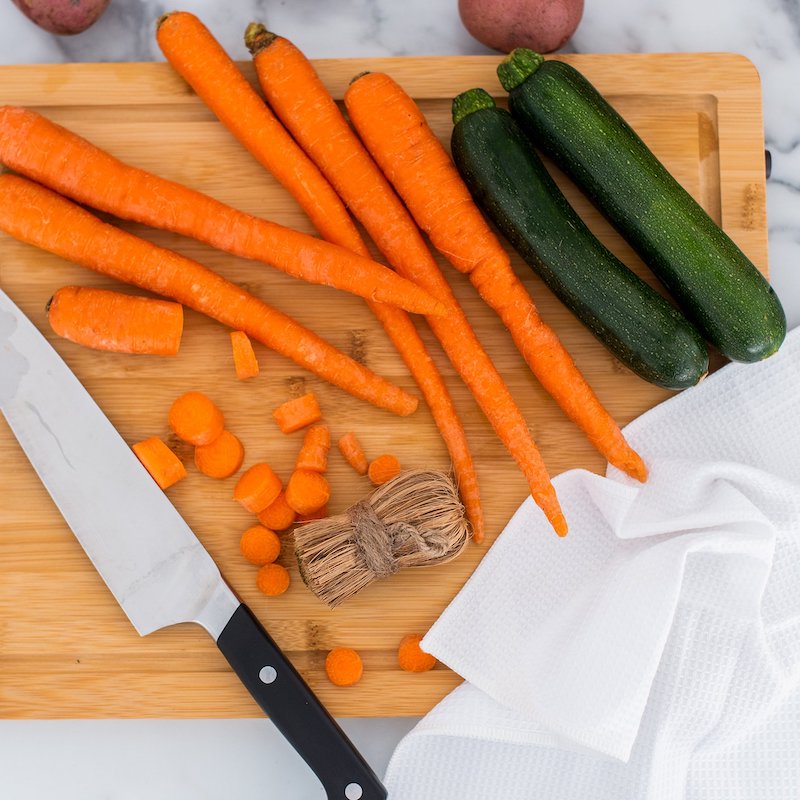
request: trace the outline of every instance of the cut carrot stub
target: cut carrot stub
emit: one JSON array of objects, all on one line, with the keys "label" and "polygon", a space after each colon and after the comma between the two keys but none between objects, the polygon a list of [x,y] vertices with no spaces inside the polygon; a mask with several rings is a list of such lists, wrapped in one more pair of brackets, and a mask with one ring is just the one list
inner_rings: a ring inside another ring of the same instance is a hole
[{"label": "cut carrot stub", "polygon": [[296,431],[321,419],[321,410],[315,395],[310,392],[302,396],[286,402],[273,411],[273,415],[282,432],[288,434]]},{"label": "cut carrot stub", "polygon": [[234,497],[244,508],[253,513],[258,514],[275,501],[283,488],[280,480],[267,463],[259,463],[250,467],[240,478],[234,490]]},{"label": "cut carrot stub", "polygon": [[388,454],[380,455],[370,463],[368,469],[368,476],[374,485],[382,485],[398,475],[402,469],[399,461],[395,456]]},{"label": "cut carrot stub", "polygon": [[401,641],[398,650],[398,663],[401,669],[408,672],[420,673],[432,669],[436,663],[436,658],[432,655],[424,652],[420,647],[420,643],[423,637],[417,634],[411,634],[404,637]]},{"label": "cut carrot stub", "polygon": [[328,501],[330,497],[330,488],[327,480],[320,473],[307,470],[295,470],[287,484],[285,496],[288,505],[301,515],[308,515],[322,508]]},{"label": "cut carrot stub", "polygon": [[303,469],[318,472],[325,472],[327,467],[328,452],[330,448],[330,431],[326,425],[313,425],[307,429],[301,449],[296,460],[295,469]]},{"label": "cut carrot stub", "polygon": [[266,527],[274,531],[283,531],[287,529],[292,525],[296,518],[297,514],[287,503],[285,497],[285,492],[282,491],[274,501],[257,515],[260,523]]},{"label": "cut carrot stub", "polygon": [[351,432],[349,432],[339,439],[338,446],[341,453],[350,466],[360,475],[366,475],[368,470],[369,463],[362,447],[355,434]]},{"label": "cut carrot stub", "polygon": [[152,437],[131,446],[134,452],[161,489],[165,489],[187,476],[186,470],[182,462],[168,446],[159,437]]},{"label": "cut carrot stub", "polygon": [[194,453],[194,461],[199,471],[209,477],[221,479],[229,477],[239,470],[244,458],[244,448],[240,440],[229,431],[225,430],[209,444],[197,446]]},{"label": "cut carrot stub", "polygon": [[359,681],[363,674],[363,663],[358,653],[351,648],[338,647],[330,651],[326,658],[325,667],[327,676],[333,684],[344,687],[353,685]]},{"label": "cut carrot stub", "polygon": [[246,529],[240,540],[240,551],[245,558],[252,563],[259,566],[274,562],[280,554],[281,546],[280,540],[275,532],[265,527],[259,525]]},{"label": "cut carrot stub", "polygon": [[55,333],[64,338],[93,349],[132,354],[173,355],[178,354],[183,328],[183,309],[180,303],[128,295],[114,291],[85,287],[68,286],[57,290],[47,305],[48,320]]},{"label": "cut carrot stub", "polygon": [[169,425],[178,437],[191,444],[198,445],[205,445],[210,443],[220,436],[224,429],[224,417],[219,408],[205,395],[199,392],[193,391],[185,394],[175,400],[170,409],[168,419]]},{"label": "cut carrot stub", "polygon": [[330,515],[328,505],[326,504],[319,509],[311,513],[297,516],[297,522],[301,524],[327,518]]},{"label": "cut carrot stub", "polygon": [[259,571],[256,578],[257,588],[264,594],[268,596],[277,596],[282,594],[288,589],[290,582],[290,577],[288,572],[285,567],[275,563],[270,563],[263,566]]},{"label": "cut carrot stub", "polygon": [[232,331],[230,335],[232,346],[234,365],[236,375],[239,380],[244,380],[255,377],[259,374],[259,366],[251,341],[245,332],[241,331]]}]

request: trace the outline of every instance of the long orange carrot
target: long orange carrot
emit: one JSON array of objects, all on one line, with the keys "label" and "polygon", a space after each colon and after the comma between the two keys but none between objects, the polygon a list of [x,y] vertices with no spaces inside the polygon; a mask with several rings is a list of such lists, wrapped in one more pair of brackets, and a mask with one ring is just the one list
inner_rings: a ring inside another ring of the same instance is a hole
[{"label": "long orange carrot", "polygon": [[289,274],[312,283],[334,286],[360,296],[400,306],[411,312],[441,314],[444,310],[428,293],[376,262],[332,244],[234,209],[187,187],[125,164],[87,141],[33,111],[13,106],[0,106],[0,163],[81,203],[125,219],[188,236],[235,255],[268,263]]},{"label": "long orange carrot", "polygon": [[261,87],[276,114],[319,167],[392,265],[402,274],[425,288],[449,307],[448,315],[441,318],[427,317],[431,328],[493,427],[526,476],[531,493],[559,534],[566,534],[567,526],[546,469],[523,416],[503,380],[477,338],[413,220],[377,166],[349,127],[308,60],[291,42],[268,32],[261,26],[251,24],[246,35],[246,42],[253,55]]},{"label": "long orange carrot", "polygon": [[646,479],[647,471],[643,461],[627,442],[615,421],[602,405],[556,334],[541,318],[530,295],[513,271],[509,256],[481,214],[448,154],[429,126],[424,115],[412,98],[390,76],[380,73],[368,73],[355,78],[345,94],[345,103],[351,120],[365,145],[436,248],[460,271],[467,273],[483,298],[500,316],[533,373],[564,411],[585,433],[592,444],[615,466],[641,481]]},{"label": "long orange carrot", "polygon": [[102,221],[70,201],[39,185],[10,173],[0,176],[0,229],[17,238],[87,267],[178,301],[236,330],[240,330],[353,395],[401,415],[408,415],[417,408],[417,399],[359,364],[295,321],[200,264],[171,251],[159,247]]}]

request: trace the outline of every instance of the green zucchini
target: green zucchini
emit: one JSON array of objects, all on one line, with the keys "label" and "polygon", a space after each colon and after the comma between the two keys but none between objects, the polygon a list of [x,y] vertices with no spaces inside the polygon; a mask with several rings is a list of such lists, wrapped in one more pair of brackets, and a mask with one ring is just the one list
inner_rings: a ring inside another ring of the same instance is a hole
[{"label": "green zucchini", "polygon": [[533,142],[570,176],[626,239],[676,300],[677,304],[711,344],[733,361],[756,362],[777,352],[786,335],[786,317],[776,294],[755,266],[665,168],[633,130],[579,71],[564,62],[546,59],[532,51],[521,48],[512,52],[497,69],[500,81],[509,94],[509,109]]},{"label": "green zucchini", "polygon": [[708,371],[708,352],[700,334],[669,302],[622,263],[592,234],[556,185],[524,132],[508,112],[495,106],[494,99],[481,89],[474,89],[457,96],[453,102],[453,129],[451,143],[453,160],[477,203],[520,255],[554,293],[617,359],[645,380],[670,389],[682,389],[696,384]]}]

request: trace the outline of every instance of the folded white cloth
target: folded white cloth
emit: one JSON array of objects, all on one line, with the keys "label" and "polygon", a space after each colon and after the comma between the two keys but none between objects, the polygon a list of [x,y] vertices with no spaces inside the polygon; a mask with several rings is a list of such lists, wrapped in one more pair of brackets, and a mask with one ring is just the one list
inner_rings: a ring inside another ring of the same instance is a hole
[{"label": "folded white cloth", "polygon": [[626,436],[650,465],[650,479],[642,486],[611,468],[605,478],[578,469],[556,477],[555,484],[571,530],[565,540],[557,539],[530,498],[523,504],[460,593],[427,634],[422,646],[466,679],[399,744],[386,774],[391,800],[467,800],[497,797],[508,800],[794,800],[800,797],[800,330],[795,330],[777,355],[757,365],[728,365],[699,385],[651,410],[626,428]]}]

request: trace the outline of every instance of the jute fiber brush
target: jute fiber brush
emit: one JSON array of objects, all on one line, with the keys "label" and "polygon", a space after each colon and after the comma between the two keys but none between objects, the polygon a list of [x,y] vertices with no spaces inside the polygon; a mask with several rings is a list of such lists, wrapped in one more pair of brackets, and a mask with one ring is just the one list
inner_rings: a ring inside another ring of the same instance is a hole
[{"label": "jute fiber brush", "polygon": [[378,488],[367,498],[358,502],[340,515],[300,525],[295,530],[295,550],[301,575],[311,591],[332,609],[376,580],[387,577],[406,567],[433,566],[451,561],[462,552],[470,537],[470,528],[455,485],[445,473],[432,470],[407,470]]}]

